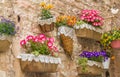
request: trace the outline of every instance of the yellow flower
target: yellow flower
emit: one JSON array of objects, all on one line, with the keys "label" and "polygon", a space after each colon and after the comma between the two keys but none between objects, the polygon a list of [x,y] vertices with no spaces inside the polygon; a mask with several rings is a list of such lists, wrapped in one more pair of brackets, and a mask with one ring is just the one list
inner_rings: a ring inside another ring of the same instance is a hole
[{"label": "yellow flower", "polygon": [[45,2],[41,2],[40,5],[41,7],[45,7],[46,5],[46,3]]},{"label": "yellow flower", "polygon": [[49,9],[53,8],[53,5],[52,4],[48,4],[45,8],[45,9]]}]

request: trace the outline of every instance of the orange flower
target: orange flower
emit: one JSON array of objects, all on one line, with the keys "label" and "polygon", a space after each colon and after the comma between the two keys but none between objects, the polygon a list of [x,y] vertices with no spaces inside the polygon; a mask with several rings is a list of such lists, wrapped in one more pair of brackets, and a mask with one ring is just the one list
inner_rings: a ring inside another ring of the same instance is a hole
[{"label": "orange flower", "polygon": [[74,25],[76,22],[76,17],[72,16],[68,16],[67,24],[70,26],[74,26]]},{"label": "orange flower", "polygon": [[74,26],[74,25],[76,22],[76,17],[75,16],[71,16],[61,15],[63,16],[58,16],[57,19],[57,23],[63,25]]},{"label": "orange flower", "polygon": [[115,56],[112,56],[111,59],[114,60],[115,58]]}]

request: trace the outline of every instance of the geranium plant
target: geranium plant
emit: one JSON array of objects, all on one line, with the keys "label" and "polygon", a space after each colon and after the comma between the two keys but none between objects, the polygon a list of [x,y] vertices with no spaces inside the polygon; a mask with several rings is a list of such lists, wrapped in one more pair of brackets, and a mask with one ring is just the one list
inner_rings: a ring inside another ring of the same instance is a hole
[{"label": "geranium plant", "polygon": [[112,30],[108,32],[106,32],[104,33],[101,38],[101,41],[100,41],[102,45],[104,48],[105,49],[111,49],[111,45],[110,45],[113,40],[117,40],[120,39],[120,30]]},{"label": "geranium plant", "polygon": [[9,35],[15,35],[16,31],[15,30],[15,25],[13,21],[6,19],[2,17],[1,16],[0,27],[0,34]]},{"label": "geranium plant", "polygon": [[[82,10],[80,16],[80,20],[84,21],[86,23],[90,24],[95,27],[99,27],[103,25],[103,18],[100,16],[98,11],[94,10]],[[78,22],[79,24],[79,21]]]},{"label": "geranium plant", "polygon": [[31,53],[37,56],[41,54],[43,55],[47,55],[56,56],[58,55],[58,50],[56,46],[54,46],[54,43],[55,41],[53,37],[49,38],[44,35],[45,34],[39,34],[41,35],[34,36],[30,35],[26,37],[26,39],[20,41],[20,45],[24,48],[26,49],[27,53]]},{"label": "geranium plant", "polygon": [[46,4],[45,2],[41,2],[40,4],[42,12],[41,10],[41,18],[42,20],[52,18],[53,17],[50,11],[51,8],[52,10],[53,6],[52,4]]},{"label": "geranium plant", "polygon": [[58,16],[57,19],[56,25],[59,27],[60,26],[66,26],[73,27],[76,22],[76,17],[75,16],[71,16],[61,15],[62,16]]}]

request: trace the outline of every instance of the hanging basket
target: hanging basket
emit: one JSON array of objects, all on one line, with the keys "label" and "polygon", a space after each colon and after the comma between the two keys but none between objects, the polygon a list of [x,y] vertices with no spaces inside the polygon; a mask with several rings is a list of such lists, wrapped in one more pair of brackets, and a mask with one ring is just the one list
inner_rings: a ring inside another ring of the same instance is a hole
[{"label": "hanging basket", "polygon": [[52,17],[54,18],[50,18],[45,20],[41,20],[41,18],[38,19],[38,21],[40,28],[42,32],[49,32],[54,30],[54,22],[56,22],[56,17]]},{"label": "hanging basket", "polygon": [[0,35],[0,52],[3,52],[8,50],[10,46],[11,42],[11,36]]},{"label": "hanging basket", "polygon": [[67,54],[71,56],[73,51],[73,41],[74,43],[73,38],[75,34],[74,30],[71,28],[63,26],[62,26],[58,28],[58,30],[62,43],[64,49]]},{"label": "hanging basket", "polygon": [[68,53],[70,55],[72,55],[73,49],[73,39],[72,39],[68,36],[63,35],[65,34],[61,34],[60,37],[62,41],[63,47],[67,54]]},{"label": "hanging basket", "polygon": [[120,40],[113,40],[111,43],[111,47],[115,49],[120,49]]},{"label": "hanging basket", "polygon": [[77,67],[78,74],[86,74],[99,75],[101,74],[103,70],[102,69],[102,63],[97,62],[93,61],[90,61],[90,59],[87,64],[87,68],[86,66],[87,70],[86,72],[82,72],[82,66]]},{"label": "hanging basket", "polygon": [[96,28],[88,24],[83,24],[78,27],[77,25],[78,29],[77,27],[75,31],[77,37],[87,38],[92,39],[99,41],[102,34],[100,29],[98,28]]},{"label": "hanging basket", "polygon": [[57,67],[60,62],[61,64],[61,62],[60,58],[57,58],[49,56],[42,55],[38,56],[37,57],[31,54],[20,54],[18,57],[20,60],[21,69],[26,72],[40,72],[44,73],[42,72],[47,73],[45,72],[50,73],[56,72]]},{"label": "hanging basket", "polygon": [[104,70],[105,69],[109,69],[110,62],[110,58],[106,59],[108,60],[102,62]]}]

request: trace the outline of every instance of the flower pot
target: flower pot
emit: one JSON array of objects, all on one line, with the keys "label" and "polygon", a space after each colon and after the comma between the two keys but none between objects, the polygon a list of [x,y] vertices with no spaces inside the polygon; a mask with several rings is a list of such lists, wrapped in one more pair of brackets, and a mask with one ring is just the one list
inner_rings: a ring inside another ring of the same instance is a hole
[{"label": "flower pot", "polygon": [[52,18],[50,18],[45,20],[41,20],[41,18],[38,19],[38,21],[40,28],[42,32],[49,32],[54,30],[54,22],[56,22],[56,18],[54,17]]},{"label": "flower pot", "polygon": [[115,49],[120,49],[120,40],[113,40],[111,43],[111,47]]},{"label": "flower pot", "polygon": [[110,62],[110,58],[106,59],[108,60],[102,62],[104,70],[105,69],[109,69]]},{"label": "flower pot", "polygon": [[99,75],[102,73],[102,68],[100,68],[96,66],[89,66],[89,65],[85,68],[87,68],[87,71],[86,72],[82,72],[82,67],[80,66],[81,67],[77,67],[78,74],[86,74]]},{"label": "flower pot", "polygon": [[73,51],[73,38],[75,34],[73,33],[75,33],[73,29],[68,27],[62,26],[58,28],[58,30],[62,43],[64,49],[67,54],[71,56]]},{"label": "flower pot", "polygon": [[87,24],[83,24],[79,26],[76,26],[76,28],[75,32],[77,37],[87,38],[92,39],[99,41],[102,34],[100,29],[98,28],[93,27],[92,25]]},{"label": "flower pot", "polygon": [[[82,66],[78,67],[77,68],[78,74],[89,74],[98,75],[102,73],[102,63],[94,61],[88,60],[86,69],[88,70],[84,72],[82,72]],[[97,70],[97,71],[96,72],[96,70]]]},{"label": "flower pot", "polygon": [[0,38],[0,52],[3,52],[8,50],[10,46],[11,42],[11,37],[9,36],[1,35]]},{"label": "flower pot", "polygon": [[37,57],[31,54],[20,54],[18,57],[20,60],[21,69],[26,72],[42,72],[46,73],[44,72],[51,73],[56,72],[57,67],[60,62],[61,64],[61,62],[60,58],[57,58],[49,56],[41,55],[37,56]]}]

